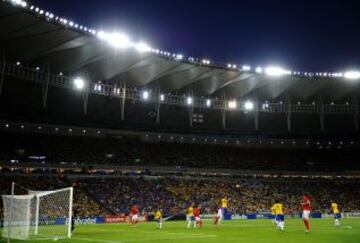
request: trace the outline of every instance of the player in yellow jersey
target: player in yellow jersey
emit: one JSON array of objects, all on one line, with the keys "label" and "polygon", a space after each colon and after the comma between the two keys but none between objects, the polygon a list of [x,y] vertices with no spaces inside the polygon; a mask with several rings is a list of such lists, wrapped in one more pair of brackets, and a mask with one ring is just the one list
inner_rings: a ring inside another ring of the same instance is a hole
[{"label": "player in yellow jersey", "polygon": [[285,220],[284,214],[285,212],[284,205],[277,200],[276,200],[274,205],[273,205],[276,217],[277,227],[277,229],[281,229],[279,230],[284,231],[285,223],[284,218]]},{"label": "player in yellow jersey", "polygon": [[163,224],[163,219],[162,210],[160,209],[158,209],[155,214],[156,226],[159,229],[161,229]]},{"label": "player in yellow jersey", "polygon": [[277,224],[276,217],[275,208],[275,204],[269,209],[271,210],[271,214],[273,218],[272,220],[273,224],[277,225],[275,224]]},{"label": "player in yellow jersey", "polygon": [[338,204],[334,202],[332,202],[331,207],[332,212],[334,215],[335,223],[335,227],[339,227],[340,226],[340,222],[339,219],[341,218],[341,214],[339,210]]},{"label": "player in yellow jersey", "polygon": [[221,206],[222,212],[221,219],[219,220],[224,220],[225,216],[226,215],[228,211],[227,212],[228,206],[228,201],[229,201],[227,197],[225,195],[221,200]]},{"label": "player in yellow jersey", "polygon": [[192,203],[188,208],[186,213],[186,217],[188,224],[187,223],[187,228],[190,228],[191,226],[194,221],[194,203]]}]

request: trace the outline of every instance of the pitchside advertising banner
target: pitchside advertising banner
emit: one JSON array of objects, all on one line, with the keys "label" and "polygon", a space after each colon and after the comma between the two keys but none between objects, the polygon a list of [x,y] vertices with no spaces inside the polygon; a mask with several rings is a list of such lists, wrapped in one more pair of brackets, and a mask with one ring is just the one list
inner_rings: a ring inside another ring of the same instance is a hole
[{"label": "pitchside advertising banner", "polygon": [[[102,217],[84,217],[76,218],[75,220],[75,224],[78,225],[98,224],[111,223],[125,223],[130,221],[129,216],[127,216],[123,214],[119,215],[114,215]],[[139,216],[138,219],[139,222],[143,222],[147,221],[147,216]],[[64,220],[63,222],[59,221],[59,223],[64,223]]]},{"label": "pitchside advertising banner", "polygon": [[[118,223],[127,223],[130,221],[129,217],[124,214],[120,214],[118,215],[113,215],[102,217],[77,217],[74,221],[76,225],[83,225],[102,224],[107,223],[105,224]],[[239,220],[243,219],[244,220],[249,219],[247,220],[256,219],[273,219],[275,215],[267,214],[244,214],[240,215],[238,214],[234,215],[230,214],[226,214],[225,220]],[[43,219],[38,223],[41,225],[62,225],[67,224],[67,218],[58,218],[56,219],[50,219],[52,220]],[[324,218],[333,217],[333,214],[312,213],[311,216],[313,218]],[[352,213],[342,213],[340,217],[360,217],[360,212],[354,212]],[[138,218],[139,222],[151,221],[153,219],[152,215],[146,215],[144,216],[139,216]],[[203,219],[212,219],[217,215],[208,214],[210,215],[203,215]],[[18,225],[24,225],[28,222],[12,222],[13,226]],[[286,217],[295,218],[301,217],[301,214],[297,215],[286,215]],[[0,227],[2,227],[8,223],[0,221]],[[174,220],[185,220],[185,217],[178,217]]]}]

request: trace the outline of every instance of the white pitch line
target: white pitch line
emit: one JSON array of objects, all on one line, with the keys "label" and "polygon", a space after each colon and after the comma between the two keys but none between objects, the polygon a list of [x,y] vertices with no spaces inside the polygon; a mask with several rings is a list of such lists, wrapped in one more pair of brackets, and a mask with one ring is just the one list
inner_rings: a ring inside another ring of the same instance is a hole
[{"label": "white pitch line", "polygon": [[123,241],[118,240],[116,241],[102,240],[91,238],[74,237],[71,238],[73,239],[83,241],[94,242],[109,243],[122,243]]},{"label": "white pitch line", "polygon": [[[193,236],[210,237],[216,237],[216,235],[198,234],[190,234],[182,233],[168,232],[164,232],[156,231],[158,232],[146,231],[141,230],[136,233],[154,234],[158,234],[175,235],[186,235]],[[130,230],[116,229],[95,229],[98,231],[119,232],[123,232],[127,233],[131,232]]]},{"label": "white pitch line", "polygon": [[[81,241],[93,242],[108,243],[119,243],[132,242],[136,242],[140,241],[140,242],[144,241],[144,239],[136,239],[118,240],[105,240],[89,238],[76,237],[72,237],[73,239]],[[201,238],[206,238],[206,236],[199,235],[197,236],[188,236],[170,237],[163,238],[165,237],[158,237],[145,240],[147,241],[152,241],[167,240],[188,239]]]}]

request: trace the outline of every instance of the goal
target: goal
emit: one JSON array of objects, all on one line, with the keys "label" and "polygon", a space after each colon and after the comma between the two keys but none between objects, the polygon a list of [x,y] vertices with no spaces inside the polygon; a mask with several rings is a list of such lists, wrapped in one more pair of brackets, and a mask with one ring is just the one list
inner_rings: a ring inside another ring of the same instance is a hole
[{"label": "goal", "polygon": [[71,238],[72,213],[73,187],[63,189],[46,191],[33,191],[29,190],[27,195],[2,195],[4,209],[3,238],[23,240],[50,239],[54,239]]}]

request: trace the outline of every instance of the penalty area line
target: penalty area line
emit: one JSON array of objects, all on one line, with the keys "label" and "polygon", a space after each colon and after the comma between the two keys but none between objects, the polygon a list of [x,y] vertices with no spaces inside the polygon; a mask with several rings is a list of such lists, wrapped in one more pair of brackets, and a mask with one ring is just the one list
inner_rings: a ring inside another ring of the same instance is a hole
[{"label": "penalty area line", "polygon": [[94,242],[109,243],[121,243],[124,241],[118,240],[114,241],[108,240],[103,240],[91,238],[75,237],[70,238],[73,239],[81,241]]}]

